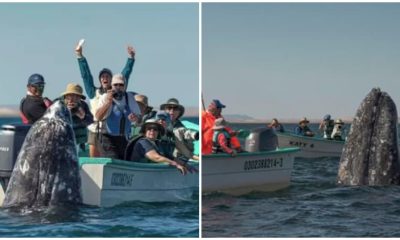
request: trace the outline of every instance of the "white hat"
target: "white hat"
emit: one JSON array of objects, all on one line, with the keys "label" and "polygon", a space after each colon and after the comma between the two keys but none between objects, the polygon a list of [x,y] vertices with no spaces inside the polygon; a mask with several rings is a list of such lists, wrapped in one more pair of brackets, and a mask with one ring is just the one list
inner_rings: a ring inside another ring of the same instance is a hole
[{"label": "white hat", "polygon": [[117,84],[124,84],[125,86],[125,78],[122,74],[118,73],[119,74],[115,74],[112,78],[112,85]]}]

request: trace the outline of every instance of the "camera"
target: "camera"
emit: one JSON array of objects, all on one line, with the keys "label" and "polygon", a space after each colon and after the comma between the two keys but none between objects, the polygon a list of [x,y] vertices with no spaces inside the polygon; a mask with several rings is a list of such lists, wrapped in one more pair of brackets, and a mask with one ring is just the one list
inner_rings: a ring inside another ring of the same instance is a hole
[{"label": "camera", "polygon": [[113,95],[112,95],[114,99],[119,100],[121,100],[124,94],[123,92],[119,91],[113,91]]},{"label": "camera", "polygon": [[338,127],[337,127],[339,130],[342,129],[342,125],[338,125]]}]

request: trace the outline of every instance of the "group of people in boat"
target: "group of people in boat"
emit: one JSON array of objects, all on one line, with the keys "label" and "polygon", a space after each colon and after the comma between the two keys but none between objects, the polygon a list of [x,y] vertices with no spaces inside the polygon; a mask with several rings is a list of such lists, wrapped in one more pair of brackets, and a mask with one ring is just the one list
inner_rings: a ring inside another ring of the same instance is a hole
[{"label": "group of people in boat", "polygon": [[[335,120],[331,119],[331,115],[330,114],[326,114],[321,122],[319,126],[319,132],[320,130],[323,134],[323,138],[328,140],[332,140],[343,141],[344,139],[344,122],[339,118]],[[313,137],[315,134],[308,126],[309,120],[305,117],[300,120],[298,125],[295,129],[295,134],[309,137]]]},{"label": "group of people in boat", "polygon": [[128,59],[121,73],[113,74],[111,70],[103,67],[98,76],[100,86],[96,87],[87,60],[83,55],[83,46],[78,44],[75,51],[84,87],[90,102],[90,108],[86,101],[86,97],[81,86],[75,83],[69,83],[63,93],[53,101],[43,96],[45,85],[45,78],[40,74],[34,73],[29,77],[27,85],[27,95],[20,101],[20,113],[23,124],[33,124],[42,117],[48,107],[55,101],[62,101],[71,113],[77,147],[85,150],[85,144],[89,144],[89,157],[105,157],[140,162],[164,162],[176,167],[183,173],[194,171],[187,163],[190,159],[199,160],[198,156],[194,154],[194,141],[199,140],[199,132],[185,127],[180,119],[184,115],[185,109],[176,98],[171,98],[161,105],[159,111],[154,110],[148,103],[147,95],[126,91],[135,61],[135,49],[131,46],[127,47]]}]

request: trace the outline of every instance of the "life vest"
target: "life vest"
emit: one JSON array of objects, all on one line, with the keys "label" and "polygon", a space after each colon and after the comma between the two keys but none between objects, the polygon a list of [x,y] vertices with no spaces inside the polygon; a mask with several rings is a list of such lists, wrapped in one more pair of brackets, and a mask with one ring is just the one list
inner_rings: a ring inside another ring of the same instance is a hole
[{"label": "life vest", "polygon": [[105,122],[106,126],[108,130],[108,133],[114,136],[124,136],[128,137],[130,133],[131,129],[131,125],[129,119],[128,121],[127,117],[131,112],[128,101],[128,95],[129,94],[125,93],[125,105],[121,106],[119,102],[113,100],[111,112],[109,116],[107,118]]},{"label": "life vest", "polygon": [[[26,99],[24,96],[21,100],[20,105],[20,110],[19,114],[23,123],[25,124],[29,124],[29,120],[28,119],[23,113],[22,109],[24,102]],[[44,97],[43,100],[44,103],[47,109],[48,108],[51,106],[52,102],[51,100],[46,97]]]},{"label": "life vest", "polygon": [[218,153],[224,152],[221,147],[218,141],[218,138],[219,134],[224,134],[225,137],[227,142],[227,147],[231,148],[231,137],[229,133],[224,129],[222,130],[220,130],[214,131],[212,146],[212,152],[213,154]]},{"label": "life vest", "polygon": [[139,162],[147,163],[152,162],[146,158],[143,158],[139,160],[135,160],[131,158],[134,156],[132,156],[134,149],[135,146],[140,139],[143,139],[148,142],[154,147],[156,152],[161,155],[163,155],[158,145],[154,143],[154,142],[147,139],[142,135],[139,135],[137,136],[128,142],[125,152],[124,157],[125,160]]}]

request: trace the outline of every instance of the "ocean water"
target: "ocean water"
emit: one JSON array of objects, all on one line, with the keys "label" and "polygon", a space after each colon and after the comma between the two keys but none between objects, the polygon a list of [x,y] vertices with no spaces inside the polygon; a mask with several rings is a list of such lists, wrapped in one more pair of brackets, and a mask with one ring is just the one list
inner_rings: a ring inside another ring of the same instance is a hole
[{"label": "ocean water", "polygon": [[[400,186],[372,187],[365,186],[355,187],[347,187],[335,185],[340,158],[296,159],[294,163],[294,168],[290,187],[276,192],[256,192],[238,197],[218,193],[214,193],[202,196],[202,237],[208,237],[400,237]],[[254,125],[233,125],[234,128],[259,127]],[[288,126],[288,130],[294,126]]]},{"label": "ocean water", "polygon": [[[199,237],[199,196],[196,194],[190,201],[175,203],[168,202],[158,203],[131,202],[121,205],[109,208],[102,208],[83,205],[73,209],[58,209],[36,212],[16,212],[0,208],[0,237]],[[20,122],[19,118],[0,118],[0,125],[15,122]]]}]

